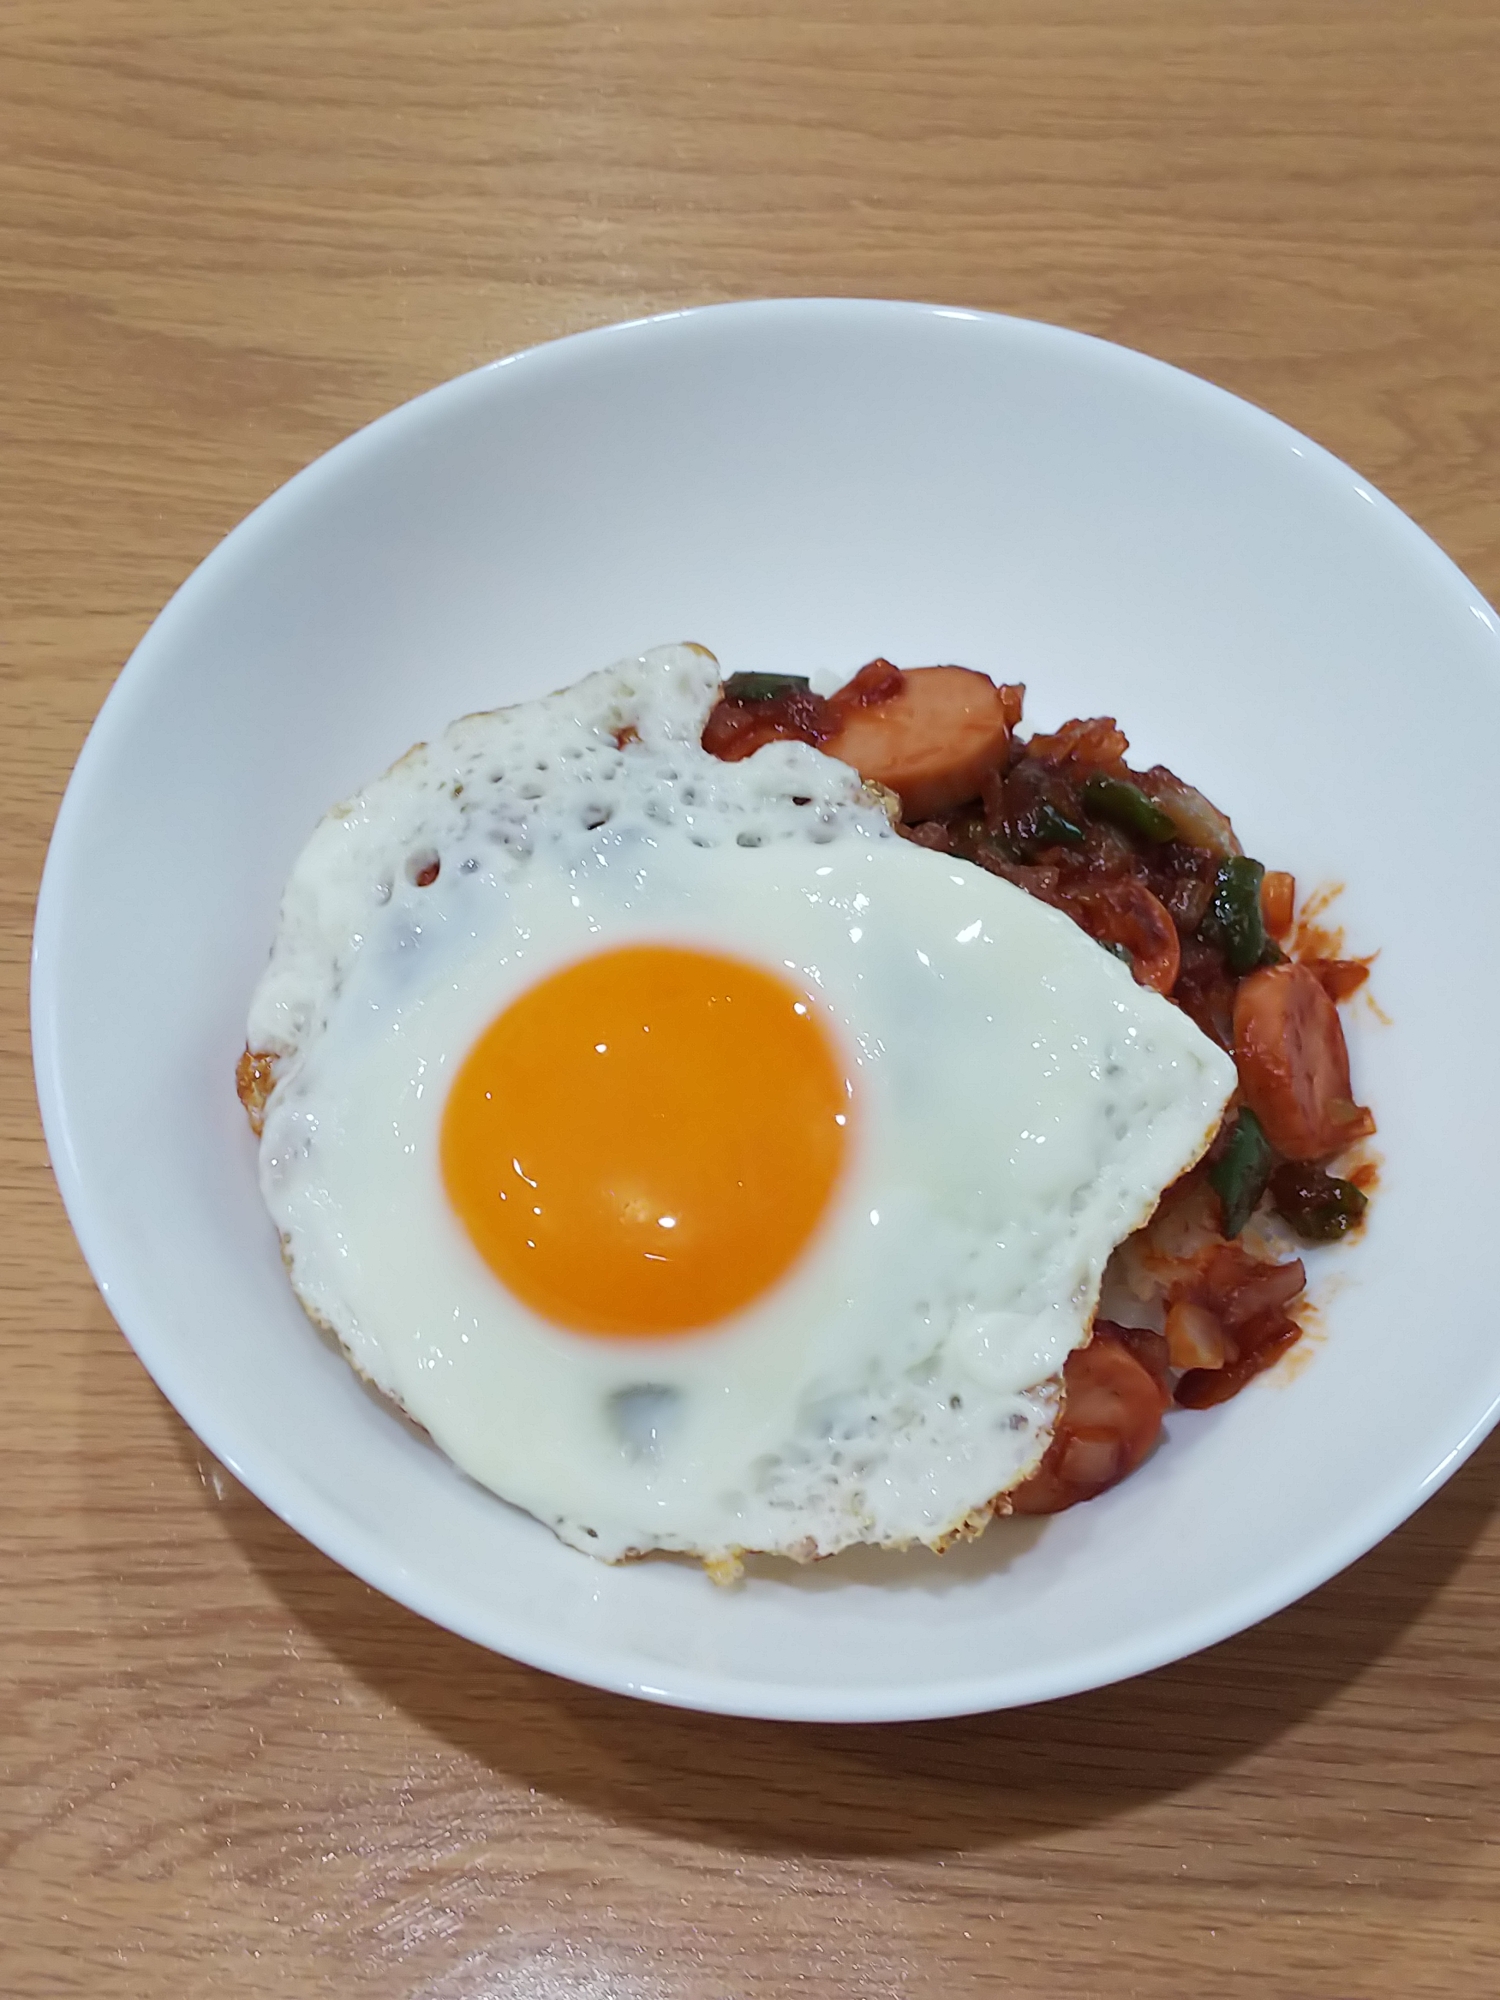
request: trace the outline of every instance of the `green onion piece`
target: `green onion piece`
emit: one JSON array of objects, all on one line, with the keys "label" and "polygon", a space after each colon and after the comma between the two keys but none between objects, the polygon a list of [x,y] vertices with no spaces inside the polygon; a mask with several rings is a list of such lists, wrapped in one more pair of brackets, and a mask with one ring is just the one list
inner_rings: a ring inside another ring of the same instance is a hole
[{"label": "green onion piece", "polygon": [[1119,778],[1097,773],[1087,779],[1082,788],[1083,803],[1090,814],[1148,842],[1161,843],[1176,838],[1176,828],[1170,816],[1138,786]]},{"label": "green onion piece", "polygon": [[1264,930],[1260,905],[1260,887],[1265,872],[1262,864],[1242,855],[1224,859],[1217,869],[1209,909],[1199,927],[1199,935],[1221,947],[1230,970],[1239,976],[1266,962],[1275,962],[1280,955]]},{"label": "green onion piece", "polygon": [[1043,799],[1023,814],[1016,826],[1016,834],[1027,848],[1038,849],[1056,845],[1081,844],[1086,838],[1085,829],[1077,824],[1048,800]]},{"label": "green onion piece", "polygon": [[1270,1182],[1274,1208],[1303,1239],[1313,1242],[1330,1242],[1342,1237],[1363,1218],[1369,1199],[1355,1184],[1303,1163],[1289,1162],[1275,1169]]},{"label": "green onion piece", "polygon": [[747,703],[768,702],[788,694],[809,692],[810,684],[808,677],[753,671],[732,674],[723,685],[722,693],[725,699]]},{"label": "green onion piece", "polygon": [[1209,1179],[1223,1207],[1223,1234],[1227,1239],[1239,1236],[1272,1178],[1276,1157],[1256,1116],[1247,1108],[1240,1109],[1226,1151],[1210,1170]]}]

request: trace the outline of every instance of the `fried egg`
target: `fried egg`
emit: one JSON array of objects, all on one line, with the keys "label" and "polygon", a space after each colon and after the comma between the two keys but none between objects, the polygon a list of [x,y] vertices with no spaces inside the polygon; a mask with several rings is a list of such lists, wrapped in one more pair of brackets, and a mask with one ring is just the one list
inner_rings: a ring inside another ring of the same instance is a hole
[{"label": "fried egg", "polygon": [[293,869],[270,964],[250,1009],[249,1047],[275,1059],[259,1171],[292,1282],[310,1317],[469,1474],[585,1552],[606,1558],[675,1549],[723,1566],[748,1549],[811,1558],[860,1542],[940,1545],[977,1525],[1042,1456],[1057,1409],[1056,1372],[1089,1332],[1108,1255],[1209,1143],[1234,1084],[1233,1064],[1191,1023],[1062,915],[994,876],[905,842],[855,771],[800,743],[776,742],[731,765],[700,749],[720,670],[700,647],[649,653],[544,699],[459,721],[324,819]]}]

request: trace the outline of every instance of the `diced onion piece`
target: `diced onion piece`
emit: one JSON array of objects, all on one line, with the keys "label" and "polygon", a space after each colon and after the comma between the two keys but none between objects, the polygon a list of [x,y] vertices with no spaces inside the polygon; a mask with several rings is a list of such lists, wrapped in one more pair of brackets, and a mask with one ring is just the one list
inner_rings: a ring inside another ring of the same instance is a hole
[{"label": "diced onion piece", "polygon": [[1231,1347],[1223,1327],[1215,1315],[1203,1307],[1186,1301],[1180,1301],[1170,1306],[1166,1314],[1164,1329],[1172,1366],[1184,1370],[1198,1368],[1215,1369],[1223,1367],[1232,1357]]},{"label": "diced onion piece", "polygon": [[1221,856],[1240,856],[1243,851],[1229,819],[1201,793],[1164,767],[1159,766],[1146,773],[1140,781],[1142,787],[1172,819],[1180,839],[1189,845],[1208,849]]}]

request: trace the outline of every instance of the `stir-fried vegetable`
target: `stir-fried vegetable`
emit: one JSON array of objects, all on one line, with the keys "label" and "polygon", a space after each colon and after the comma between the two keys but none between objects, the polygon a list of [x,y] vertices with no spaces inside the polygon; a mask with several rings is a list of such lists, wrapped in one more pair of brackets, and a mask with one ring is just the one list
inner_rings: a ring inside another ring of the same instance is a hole
[{"label": "stir-fried vegetable", "polygon": [[1082,785],[1082,799],[1088,813],[1150,843],[1159,844],[1176,838],[1177,829],[1171,816],[1135,784],[1121,778],[1094,773]]},{"label": "stir-fried vegetable", "polygon": [[1269,1184],[1277,1158],[1255,1113],[1246,1107],[1239,1110],[1226,1150],[1210,1170],[1209,1181],[1220,1198],[1223,1212],[1223,1234],[1227,1240],[1239,1236]]},{"label": "stir-fried vegetable", "polygon": [[1356,1184],[1300,1162],[1289,1162],[1277,1168],[1269,1178],[1274,1209],[1308,1242],[1330,1242],[1342,1237],[1362,1220],[1369,1201],[1364,1193]]},{"label": "stir-fried vegetable", "polygon": [[1244,975],[1263,963],[1274,962],[1281,955],[1266,934],[1261,909],[1260,890],[1265,871],[1262,864],[1242,855],[1225,858],[1217,869],[1209,910],[1200,927],[1200,935],[1219,946],[1232,973]]},{"label": "stir-fried vegetable", "polygon": [[1078,845],[1086,839],[1085,829],[1073,821],[1053,802],[1044,798],[1026,808],[1014,821],[1014,833],[1017,846],[1024,851],[1037,851],[1055,845]]},{"label": "stir-fried vegetable", "polygon": [[1141,787],[1172,819],[1179,842],[1206,850],[1219,858],[1241,854],[1241,849],[1229,819],[1201,793],[1163,766],[1156,766],[1138,776]]},{"label": "stir-fried vegetable", "polygon": [[1256,1375],[1273,1366],[1299,1339],[1301,1330],[1296,1320],[1283,1313],[1269,1312],[1245,1329],[1238,1358],[1218,1368],[1193,1368],[1179,1377],[1174,1398],[1179,1407],[1200,1410],[1228,1401]]},{"label": "stir-fried vegetable", "polygon": [[1165,1313],[1164,1330],[1170,1365],[1182,1371],[1223,1368],[1237,1353],[1232,1352],[1228,1335],[1220,1319],[1207,1308],[1191,1300],[1182,1299],[1173,1301]]},{"label": "stir-fried vegetable", "polygon": [[755,703],[768,702],[793,693],[807,693],[811,687],[808,677],[788,675],[765,671],[748,671],[731,675],[723,685],[723,698],[732,701]]}]

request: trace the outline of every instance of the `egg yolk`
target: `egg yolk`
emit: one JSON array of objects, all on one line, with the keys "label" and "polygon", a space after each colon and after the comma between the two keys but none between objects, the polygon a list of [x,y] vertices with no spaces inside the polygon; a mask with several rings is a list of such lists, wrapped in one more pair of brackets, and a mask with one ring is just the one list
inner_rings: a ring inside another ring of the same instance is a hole
[{"label": "egg yolk", "polygon": [[569,966],[526,991],[498,1016],[470,1051],[452,1085],[443,1116],[440,1160],[448,1198],[490,1268],[526,1305],[557,1324],[598,1335],[656,1337],[707,1327],[754,1301],[788,1271],[817,1229],[838,1177],[849,1133],[850,1087],[836,1050],[807,996],[777,975],[715,953],[648,944],[611,950]]}]

